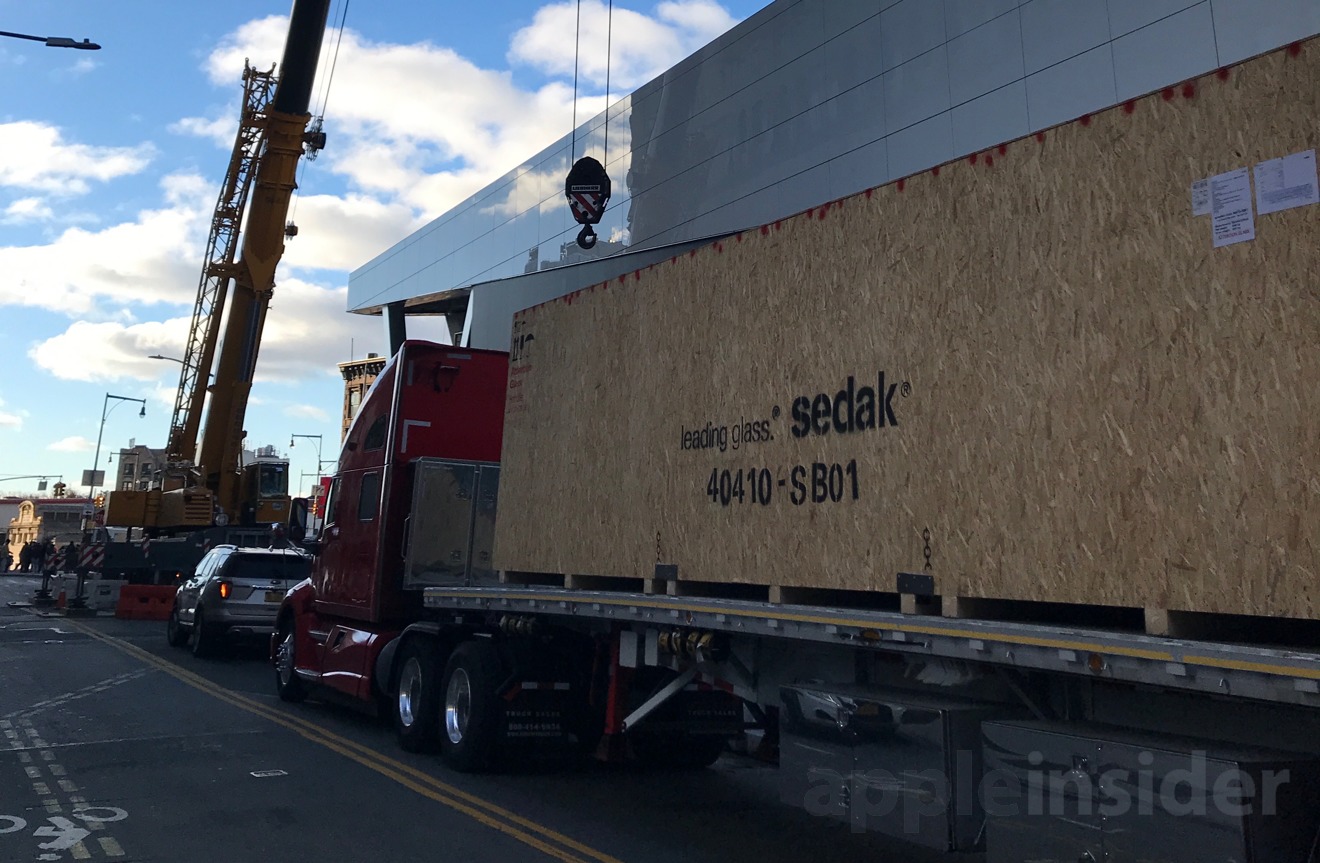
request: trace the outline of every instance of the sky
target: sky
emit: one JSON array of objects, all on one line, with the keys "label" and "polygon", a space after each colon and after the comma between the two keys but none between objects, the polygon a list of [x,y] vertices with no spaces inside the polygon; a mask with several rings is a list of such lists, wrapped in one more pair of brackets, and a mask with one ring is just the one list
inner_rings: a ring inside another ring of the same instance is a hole
[{"label": "sky", "polygon": [[[220,3],[149,0],[0,0],[0,30],[99,42],[101,51],[48,48],[40,42],[0,37],[0,408],[0,494],[34,495],[39,475],[62,478],[74,495],[102,437],[98,466],[113,478],[117,451],[131,443],[164,448],[182,365],[148,355],[182,357],[214,208],[237,128],[244,61],[263,71],[280,61],[291,0],[230,0]],[[248,448],[272,445],[289,457],[292,486],[305,493],[318,469],[317,442],[291,435],[320,435],[321,459],[337,457],[344,385],[335,364],[387,351],[382,319],[346,313],[348,273],[569,132],[575,110],[579,123],[605,108],[607,54],[611,101],[645,83],[765,5],[767,0],[691,0],[545,3],[505,0],[496,6],[392,0],[333,0],[312,110],[323,115],[328,146],[314,161],[303,160],[291,214],[299,229],[279,267],[245,424]],[[409,336],[445,338],[439,320],[410,319]],[[574,93],[575,47],[579,44],[578,83]]]}]

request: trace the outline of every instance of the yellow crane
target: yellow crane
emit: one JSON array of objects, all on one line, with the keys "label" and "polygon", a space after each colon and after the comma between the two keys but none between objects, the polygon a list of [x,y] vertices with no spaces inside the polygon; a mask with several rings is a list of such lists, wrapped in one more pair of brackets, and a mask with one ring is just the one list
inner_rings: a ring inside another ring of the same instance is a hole
[{"label": "yellow crane", "polygon": [[192,319],[167,444],[167,465],[148,491],[112,491],[106,500],[106,524],[168,533],[217,525],[289,522],[288,460],[268,455],[243,463],[244,421],[266,316],[285,239],[296,231],[286,222],[300,156],[323,148],[326,136],[317,128],[310,129],[308,107],[329,8],[329,0],[295,0],[279,75],[245,67],[243,107],[230,164],[217,203]]}]

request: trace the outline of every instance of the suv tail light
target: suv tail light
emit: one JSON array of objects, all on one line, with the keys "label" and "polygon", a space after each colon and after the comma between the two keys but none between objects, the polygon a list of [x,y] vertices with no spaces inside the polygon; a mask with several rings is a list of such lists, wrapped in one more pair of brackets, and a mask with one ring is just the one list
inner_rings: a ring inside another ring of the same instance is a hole
[{"label": "suv tail light", "polygon": [[230,582],[226,581],[221,581],[219,584],[219,594],[222,599],[228,599],[231,594],[232,586]]}]

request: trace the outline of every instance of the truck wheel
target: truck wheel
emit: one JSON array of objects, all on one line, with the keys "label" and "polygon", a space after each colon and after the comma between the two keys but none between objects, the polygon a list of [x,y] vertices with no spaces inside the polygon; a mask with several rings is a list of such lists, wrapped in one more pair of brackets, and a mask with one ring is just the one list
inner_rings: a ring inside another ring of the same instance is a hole
[{"label": "truck wheel", "polygon": [[169,645],[173,647],[182,647],[187,644],[190,636],[189,630],[183,627],[179,619],[177,604],[171,611],[170,615],[167,622],[167,640]]},{"label": "truck wheel", "polygon": [[307,695],[306,686],[296,672],[295,655],[295,627],[292,617],[285,617],[281,622],[278,632],[276,650],[274,660],[277,692],[281,700],[294,703],[303,701]]},{"label": "truck wheel", "polygon": [[215,638],[214,627],[206,623],[203,608],[199,605],[194,612],[194,619],[191,631],[191,647],[193,655],[200,658],[208,658],[214,654],[214,644]]},{"label": "truck wheel", "polygon": [[493,645],[486,641],[469,641],[455,649],[445,668],[442,728],[440,739],[442,758],[448,766],[461,772],[479,772],[493,767],[503,714],[496,689],[500,682],[500,658]]},{"label": "truck wheel", "polygon": [[403,749],[410,752],[426,752],[434,750],[437,739],[440,718],[439,669],[434,648],[424,640],[414,639],[402,648],[399,680],[396,692],[394,716],[398,742]]},{"label": "truck wheel", "polygon": [[651,768],[691,770],[705,768],[715,763],[726,748],[726,737],[718,735],[653,734],[637,733],[629,736],[633,751],[639,763]]}]

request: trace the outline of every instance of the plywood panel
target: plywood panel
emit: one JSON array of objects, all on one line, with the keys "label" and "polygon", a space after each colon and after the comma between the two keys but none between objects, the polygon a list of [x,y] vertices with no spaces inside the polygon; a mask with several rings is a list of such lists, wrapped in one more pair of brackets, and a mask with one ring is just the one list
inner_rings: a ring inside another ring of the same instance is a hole
[{"label": "plywood panel", "polygon": [[[1318,145],[1320,45],[1313,42],[1204,79],[813,211],[523,313],[517,325],[531,345],[513,357],[495,562],[503,569],[648,577],[657,561],[677,564],[683,579],[890,591],[898,571],[923,571],[927,530],[937,592],[950,595],[1316,617],[1320,517],[1320,207],[1257,216],[1257,240],[1213,250],[1209,218],[1190,213],[1191,181]],[[723,472],[742,477],[741,493],[725,505],[717,488]]]}]

